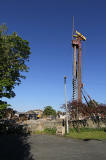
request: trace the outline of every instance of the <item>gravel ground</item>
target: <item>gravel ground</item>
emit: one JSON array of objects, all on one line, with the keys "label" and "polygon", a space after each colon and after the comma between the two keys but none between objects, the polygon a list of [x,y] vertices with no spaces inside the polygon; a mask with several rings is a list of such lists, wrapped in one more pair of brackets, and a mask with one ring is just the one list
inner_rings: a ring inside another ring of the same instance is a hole
[{"label": "gravel ground", "polygon": [[28,136],[8,135],[0,135],[0,160],[106,160],[106,141],[89,140],[89,141],[78,140],[69,138],[55,136],[49,135],[36,135]]},{"label": "gravel ground", "polygon": [[31,153],[33,153],[33,157],[37,160],[86,160],[106,160],[106,141],[102,141],[92,140],[89,141],[77,140],[69,138],[53,136],[41,135],[35,135],[31,137],[30,136],[29,140],[31,144]]}]

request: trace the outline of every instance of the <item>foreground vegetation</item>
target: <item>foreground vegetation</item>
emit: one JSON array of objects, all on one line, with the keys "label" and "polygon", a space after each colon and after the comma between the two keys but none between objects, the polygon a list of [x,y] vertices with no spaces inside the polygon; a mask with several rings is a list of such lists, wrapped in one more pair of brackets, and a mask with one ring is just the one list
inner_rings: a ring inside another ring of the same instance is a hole
[{"label": "foreground vegetation", "polygon": [[34,134],[45,134],[56,135],[56,128],[47,128],[42,131],[36,131],[32,133]]},{"label": "foreground vegetation", "polygon": [[106,129],[104,128],[102,128],[98,129],[100,128],[96,129],[84,128],[81,128],[79,132],[78,131],[77,129],[71,129],[69,134],[65,136],[67,136],[73,138],[79,139],[83,139],[88,140],[86,139],[90,140],[88,139],[94,139],[101,140],[106,139]]},{"label": "foreground vegetation", "polygon": [[[101,129],[97,128],[99,129],[84,128],[80,128],[80,129],[79,133],[78,130],[74,128],[75,129],[70,129],[70,133],[69,134],[65,134],[65,137],[68,137],[78,139],[88,140],[92,139],[99,140],[106,140],[106,128],[99,128]],[[42,132],[38,131],[34,132],[34,134],[45,134],[56,135],[56,128],[51,129],[53,128],[48,128],[43,131]]]}]

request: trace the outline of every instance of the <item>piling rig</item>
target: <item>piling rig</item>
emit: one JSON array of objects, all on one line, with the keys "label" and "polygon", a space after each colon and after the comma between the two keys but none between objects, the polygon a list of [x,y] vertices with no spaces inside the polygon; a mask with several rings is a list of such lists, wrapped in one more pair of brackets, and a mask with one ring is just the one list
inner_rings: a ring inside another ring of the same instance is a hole
[{"label": "piling rig", "polygon": [[[82,93],[81,90],[83,87],[82,81],[81,78],[81,41],[86,41],[86,37],[85,37],[80,33],[76,30],[74,36],[72,32],[72,50],[74,50],[74,53],[72,61],[74,61],[72,69],[73,71],[72,70],[73,74],[73,81],[72,79],[73,83],[73,101],[77,100],[77,102],[81,103],[82,101],[82,95],[81,97]],[[77,93],[77,97],[76,99],[76,95]]]}]

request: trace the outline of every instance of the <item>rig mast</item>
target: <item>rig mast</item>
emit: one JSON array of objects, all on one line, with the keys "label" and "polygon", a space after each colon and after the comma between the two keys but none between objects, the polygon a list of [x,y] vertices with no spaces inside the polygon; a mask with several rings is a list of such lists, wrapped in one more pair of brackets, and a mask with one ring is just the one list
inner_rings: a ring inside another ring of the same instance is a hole
[{"label": "rig mast", "polygon": [[[81,88],[83,88],[83,86],[81,78],[81,43],[82,39],[84,42],[86,39],[82,34],[77,31],[75,31],[75,35],[72,35],[72,49],[74,49],[74,53],[73,60],[74,58],[73,73],[73,101],[75,101],[76,99],[76,87],[77,89],[77,99],[78,102],[82,102]],[[77,87],[76,85],[77,83]]]}]

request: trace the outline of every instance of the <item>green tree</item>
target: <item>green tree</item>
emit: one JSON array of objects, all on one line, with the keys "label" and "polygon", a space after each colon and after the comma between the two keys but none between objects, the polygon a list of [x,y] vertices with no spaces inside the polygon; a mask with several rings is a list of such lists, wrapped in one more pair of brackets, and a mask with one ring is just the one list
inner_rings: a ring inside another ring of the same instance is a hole
[{"label": "green tree", "polygon": [[[30,50],[29,43],[28,41],[24,40],[19,36],[15,32],[9,35],[7,32],[7,28],[6,25],[1,25],[0,28],[0,98],[4,97],[9,98],[14,97],[15,95],[14,89],[16,85],[22,84],[21,83],[21,79],[25,79],[25,76],[23,76],[22,72],[26,72],[28,71],[28,67],[26,64],[27,61],[29,61],[29,55],[31,54]],[[4,109],[3,108],[3,104],[5,109],[8,105],[5,102],[1,101],[0,104],[0,108]]]},{"label": "green tree", "polygon": [[43,114],[47,116],[51,115],[56,116],[56,111],[51,107],[53,106],[46,106],[44,110]]},{"label": "green tree", "polygon": [[0,118],[3,118],[5,115],[5,111],[7,108],[8,107],[11,105],[7,104],[7,102],[3,101],[0,100]]}]

